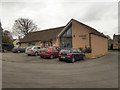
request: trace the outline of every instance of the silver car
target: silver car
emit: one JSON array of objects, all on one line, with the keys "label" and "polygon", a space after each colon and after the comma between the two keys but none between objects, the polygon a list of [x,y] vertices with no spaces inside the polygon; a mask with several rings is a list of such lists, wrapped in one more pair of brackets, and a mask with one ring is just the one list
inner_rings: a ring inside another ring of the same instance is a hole
[{"label": "silver car", "polygon": [[30,46],[32,47],[27,47],[25,51],[25,52],[28,56],[33,55],[38,56],[41,48],[41,46]]}]

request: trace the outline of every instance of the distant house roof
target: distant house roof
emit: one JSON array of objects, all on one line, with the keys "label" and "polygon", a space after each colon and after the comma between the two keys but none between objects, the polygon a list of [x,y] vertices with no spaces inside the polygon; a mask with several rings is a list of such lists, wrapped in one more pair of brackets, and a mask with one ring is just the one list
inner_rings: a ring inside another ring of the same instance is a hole
[{"label": "distant house roof", "polygon": [[53,28],[40,31],[32,32],[31,32],[24,37],[24,38],[19,41],[21,42],[25,42],[38,41],[47,41],[56,39],[57,36],[65,26],[63,26],[61,27]]},{"label": "distant house roof", "polygon": [[114,33],[113,40],[113,41],[120,42],[120,35],[115,35]]},{"label": "distant house roof", "polygon": [[91,34],[94,34],[102,37],[107,38],[104,34],[99,32],[93,28],[78,21],[74,19],[71,19],[66,26],[65,26],[54,28],[43,30],[41,31],[31,32],[24,37],[24,38],[19,41],[22,42],[26,42],[39,41],[47,41],[56,39],[56,38],[61,31],[70,23],[72,23],[73,20],[77,22],[82,25],[84,25],[89,31],[90,29]]}]

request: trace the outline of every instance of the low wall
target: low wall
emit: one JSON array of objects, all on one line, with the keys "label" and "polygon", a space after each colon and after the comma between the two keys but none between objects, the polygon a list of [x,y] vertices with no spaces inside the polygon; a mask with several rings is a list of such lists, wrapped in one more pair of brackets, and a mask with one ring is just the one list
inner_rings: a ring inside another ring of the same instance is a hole
[{"label": "low wall", "polygon": [[98,54],[100,55],[95,55],[91,53],[86,53],[85,56],[87,59],[92,59],[100,57],[105,55],[109,53],[107,51],[106,53]]}]

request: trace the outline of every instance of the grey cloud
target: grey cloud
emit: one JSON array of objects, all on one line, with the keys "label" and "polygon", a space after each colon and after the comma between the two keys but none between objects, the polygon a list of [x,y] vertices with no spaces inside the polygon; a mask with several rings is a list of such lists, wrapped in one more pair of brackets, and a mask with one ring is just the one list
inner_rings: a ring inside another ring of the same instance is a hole
[{"label": "grey cloud", "polygon": [[[40,29],[41,30],[49,28],[57,27],[61,26],[66,25],[71,18],[73,18],[88,25],[92,27],[108,34],[112,35],[113,31],[112,30],[113,27],[117,26],[116,22],[117,18],[116,20],[117,11],[113,6],[114,3],[108,3],[110,2],[105,3],[97,2],[98,3],[90,2],[76,2],[75,0],[67,1],[61,0],[63,1],[54,0],[52,0],[57,2],[52,2],[51,0],[45,1],[47,0],[42,1],[38,2],[15,2],[3,2],[2,5],[3,5],[2,10],[2,18],[3,28],[7,29],[12,31],[12,26],[14,22],[14,20],[18,19],[20,17],[25,17],[30,19],[34,21]],[[111,31],[111,32],[109,31],[110,29]],[[21,0],[23,1],[25,0]],[[107,21],[106,19],[107,17]]]},{"label": "grey cloud", "polygon": [[[86,21],[96,21],[101,19],[107,15],[108,17],[108,14],[111,15],[111,13],[109,14],[110,11],[114,12],[116,11],[112,9],[115,9],[113,7],[113,3],[111,2],[100,2],[98,3],[99,2],[95,3],[88,8],[88,10],[86,10],[86,13],[84,17],[83,15],[83,20]],[[113,14],[114,14],[114,13],[113,12]],[[114,17],[114,16],[113,15],[113,17]]]}]

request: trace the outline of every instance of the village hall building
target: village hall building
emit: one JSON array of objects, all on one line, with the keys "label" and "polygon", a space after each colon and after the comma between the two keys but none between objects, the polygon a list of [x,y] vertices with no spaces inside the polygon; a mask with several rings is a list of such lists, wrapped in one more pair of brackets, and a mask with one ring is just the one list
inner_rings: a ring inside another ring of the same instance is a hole
[{"label": "village hall building", "polygon": [[93,28],[82,23],[74,19],[72,19],[66,24],[68,25],[60,27],[48,29],[40,31],[31,32],[28,34],[22,39],[20,39],[20,46],[24,47],[34,45],[44,46],[42,47],[47,46],[57,46],[61,48],[82,48],[84,49],[86,47],[90,47],[92,50],[91,54],[93,55],[91,56],[99,56],[107,54],[108,50],[108,40],[106,36],[102,33],[99,32]]}]

